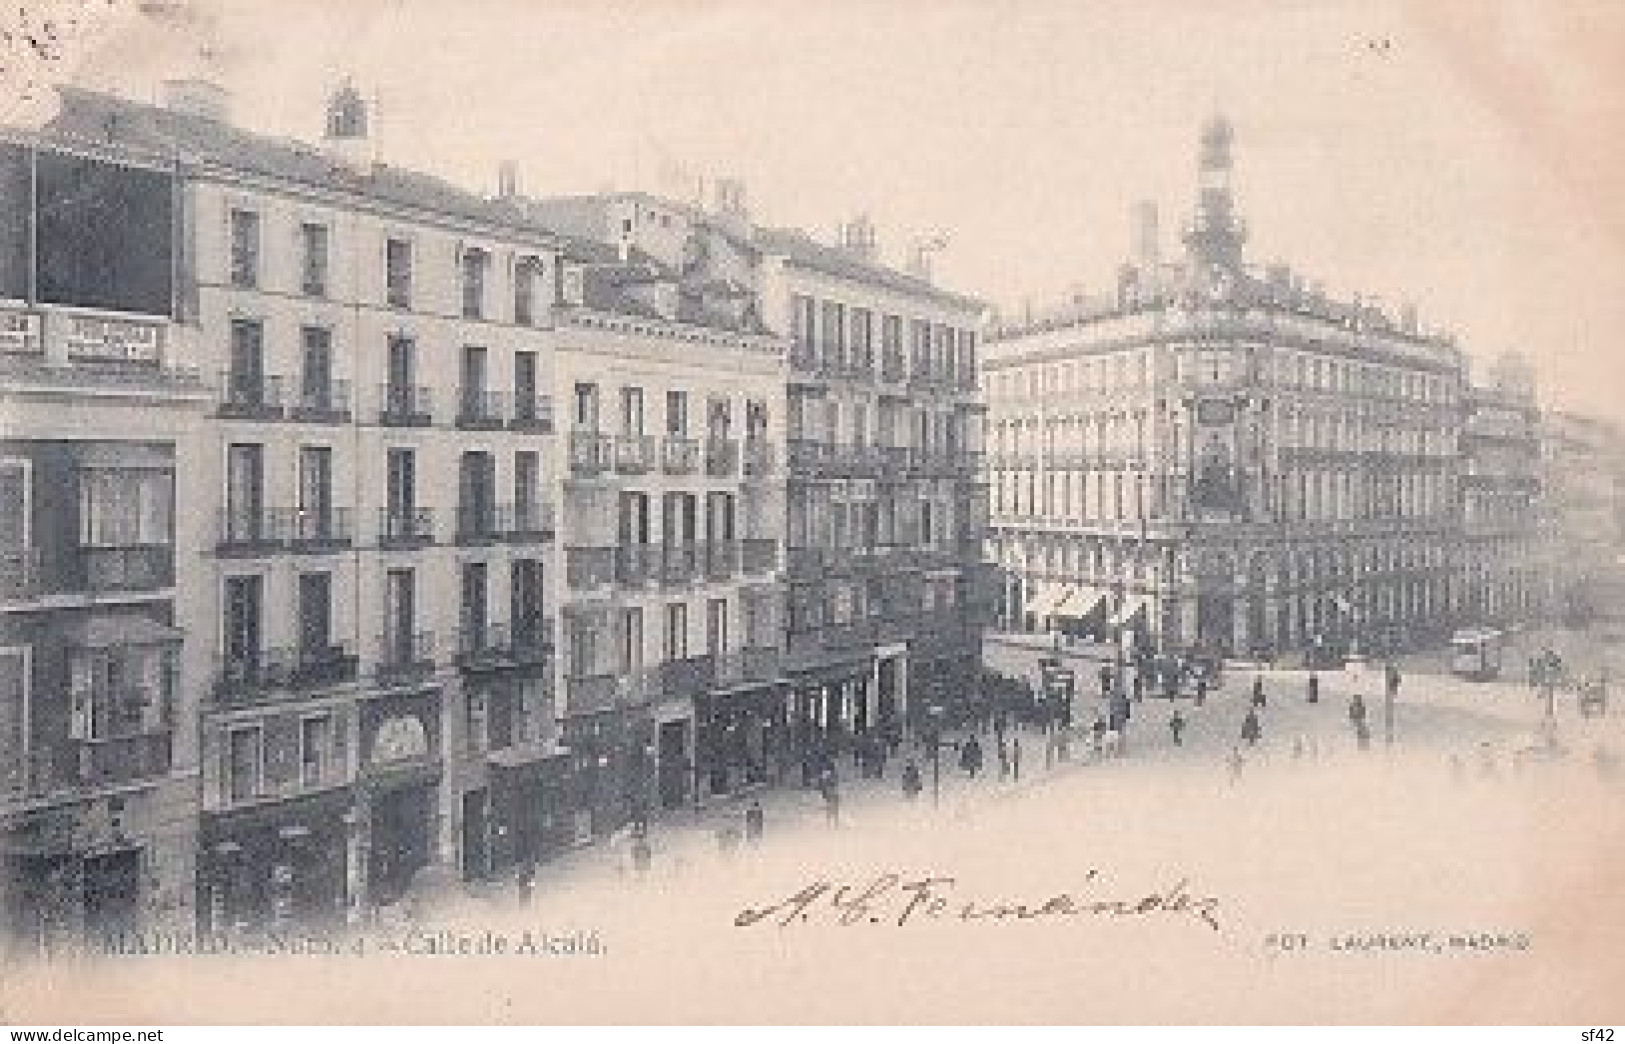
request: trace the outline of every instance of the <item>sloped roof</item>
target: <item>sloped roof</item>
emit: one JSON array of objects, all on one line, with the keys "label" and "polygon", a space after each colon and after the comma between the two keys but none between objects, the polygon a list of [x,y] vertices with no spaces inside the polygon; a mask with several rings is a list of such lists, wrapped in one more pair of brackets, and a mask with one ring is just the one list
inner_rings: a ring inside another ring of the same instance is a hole
[{"label": "sloped roof", "polygon": [[861,258],[845,250],[820,243],[800,229],[761,227],[756,230],[756,244],[763,252],[784,256],[793,264],[847,280],[870,283],[901,293],[925,297],[959,307],[981,309],[985,304],[978,299],[944,290],[925,280]]},{"label": "sloped roof", "polygon": [[378,162],[365,171],[352,170],[312,144],[251,132],[207,117],[71,86],[59,87],[60,111],[42,132],[45,137],[112,146],[294,182],[324,190],[363,196],[381,202],[499,227],[514,234],[537,237],[557,245],[575,260],[596,261],[605,259],[605,247],[559,233],[533,220],[511,202],[483,197],[430,174]]}]

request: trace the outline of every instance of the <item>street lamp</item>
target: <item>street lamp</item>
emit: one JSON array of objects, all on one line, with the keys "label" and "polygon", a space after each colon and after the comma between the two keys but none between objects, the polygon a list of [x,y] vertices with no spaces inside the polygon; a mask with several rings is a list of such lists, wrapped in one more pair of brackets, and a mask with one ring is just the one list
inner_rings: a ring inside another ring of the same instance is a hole
[{"label": "street lamp", "polygon": [[934,809],[940,806],[940,758],[942,723],[945,707],[934,702],[927,707],[927,741],[930,745],[932,758],[932,800]]}]

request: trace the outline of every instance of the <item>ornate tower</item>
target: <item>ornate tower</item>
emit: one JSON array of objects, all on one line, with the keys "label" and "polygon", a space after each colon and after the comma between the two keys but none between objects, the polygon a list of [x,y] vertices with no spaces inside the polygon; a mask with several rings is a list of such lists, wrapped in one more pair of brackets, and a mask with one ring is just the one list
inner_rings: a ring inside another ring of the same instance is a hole
[{"label": "ornate tower", "polygon": [[325,147],[335,159],[361,172],[368,171],[376,157],[369,127],[369,111],[367,102],[350,81],[346,80],[334,92],[328,101],[323,141]]},{"label": "ornate tower", "polygon": [[1231,152],[1234,136],[1233,127],[1221,116],[1215,116],[1204,129],[1201,136],[1198,166],[1198,196],[1195,216],[1183,239],[1194,263],[1203,268],[1218,266],[1226,268],[1239,267],[1246,238],[1245,224],[1236,216],[1231,180],[1233,166]]}]

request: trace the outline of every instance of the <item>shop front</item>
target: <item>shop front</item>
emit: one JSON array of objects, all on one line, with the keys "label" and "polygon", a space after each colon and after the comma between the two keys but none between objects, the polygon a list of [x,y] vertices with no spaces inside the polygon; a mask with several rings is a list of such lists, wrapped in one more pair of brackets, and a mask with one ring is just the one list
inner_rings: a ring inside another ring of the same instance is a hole
[{"label": "shop front", "polygon": [[347,906],[348,856],[351,829],[353,792],[347,787],[232,811],[203,813],[199,829],[197,927],[204,933],[256,930],[299,924],[319,925],[343,922]]}]

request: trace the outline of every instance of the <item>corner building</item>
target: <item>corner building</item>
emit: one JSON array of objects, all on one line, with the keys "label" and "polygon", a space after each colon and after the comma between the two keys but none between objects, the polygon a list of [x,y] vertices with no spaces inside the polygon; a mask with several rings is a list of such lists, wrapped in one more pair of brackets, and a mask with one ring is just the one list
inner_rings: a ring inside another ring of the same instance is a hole
[{"label": "corner building", "polygon": [[1005,580],[1000,614],[1008,627],[1071,631],[1157,648],[1204,647],[1232,652],[1295,648],[1331,650],[1444,630],[1463,609],[1459,476],[1465,366],[1451,339],[1421,331],[1410,308],[1393,317],[1368,300],[1336,301],[1282,265],[1254,266],[1242,257],[1247,233],[1233,206],[1230,124],[1217,119],[1201,135],[1196,213],[1184,231],[1182,256],[1161,258],[1154,209],[1140,208],[1136,248],[1111,300],[1074,302],[1052,313],[1005,324],[989,339],[983,364],[989,404],[994,556]]}]

